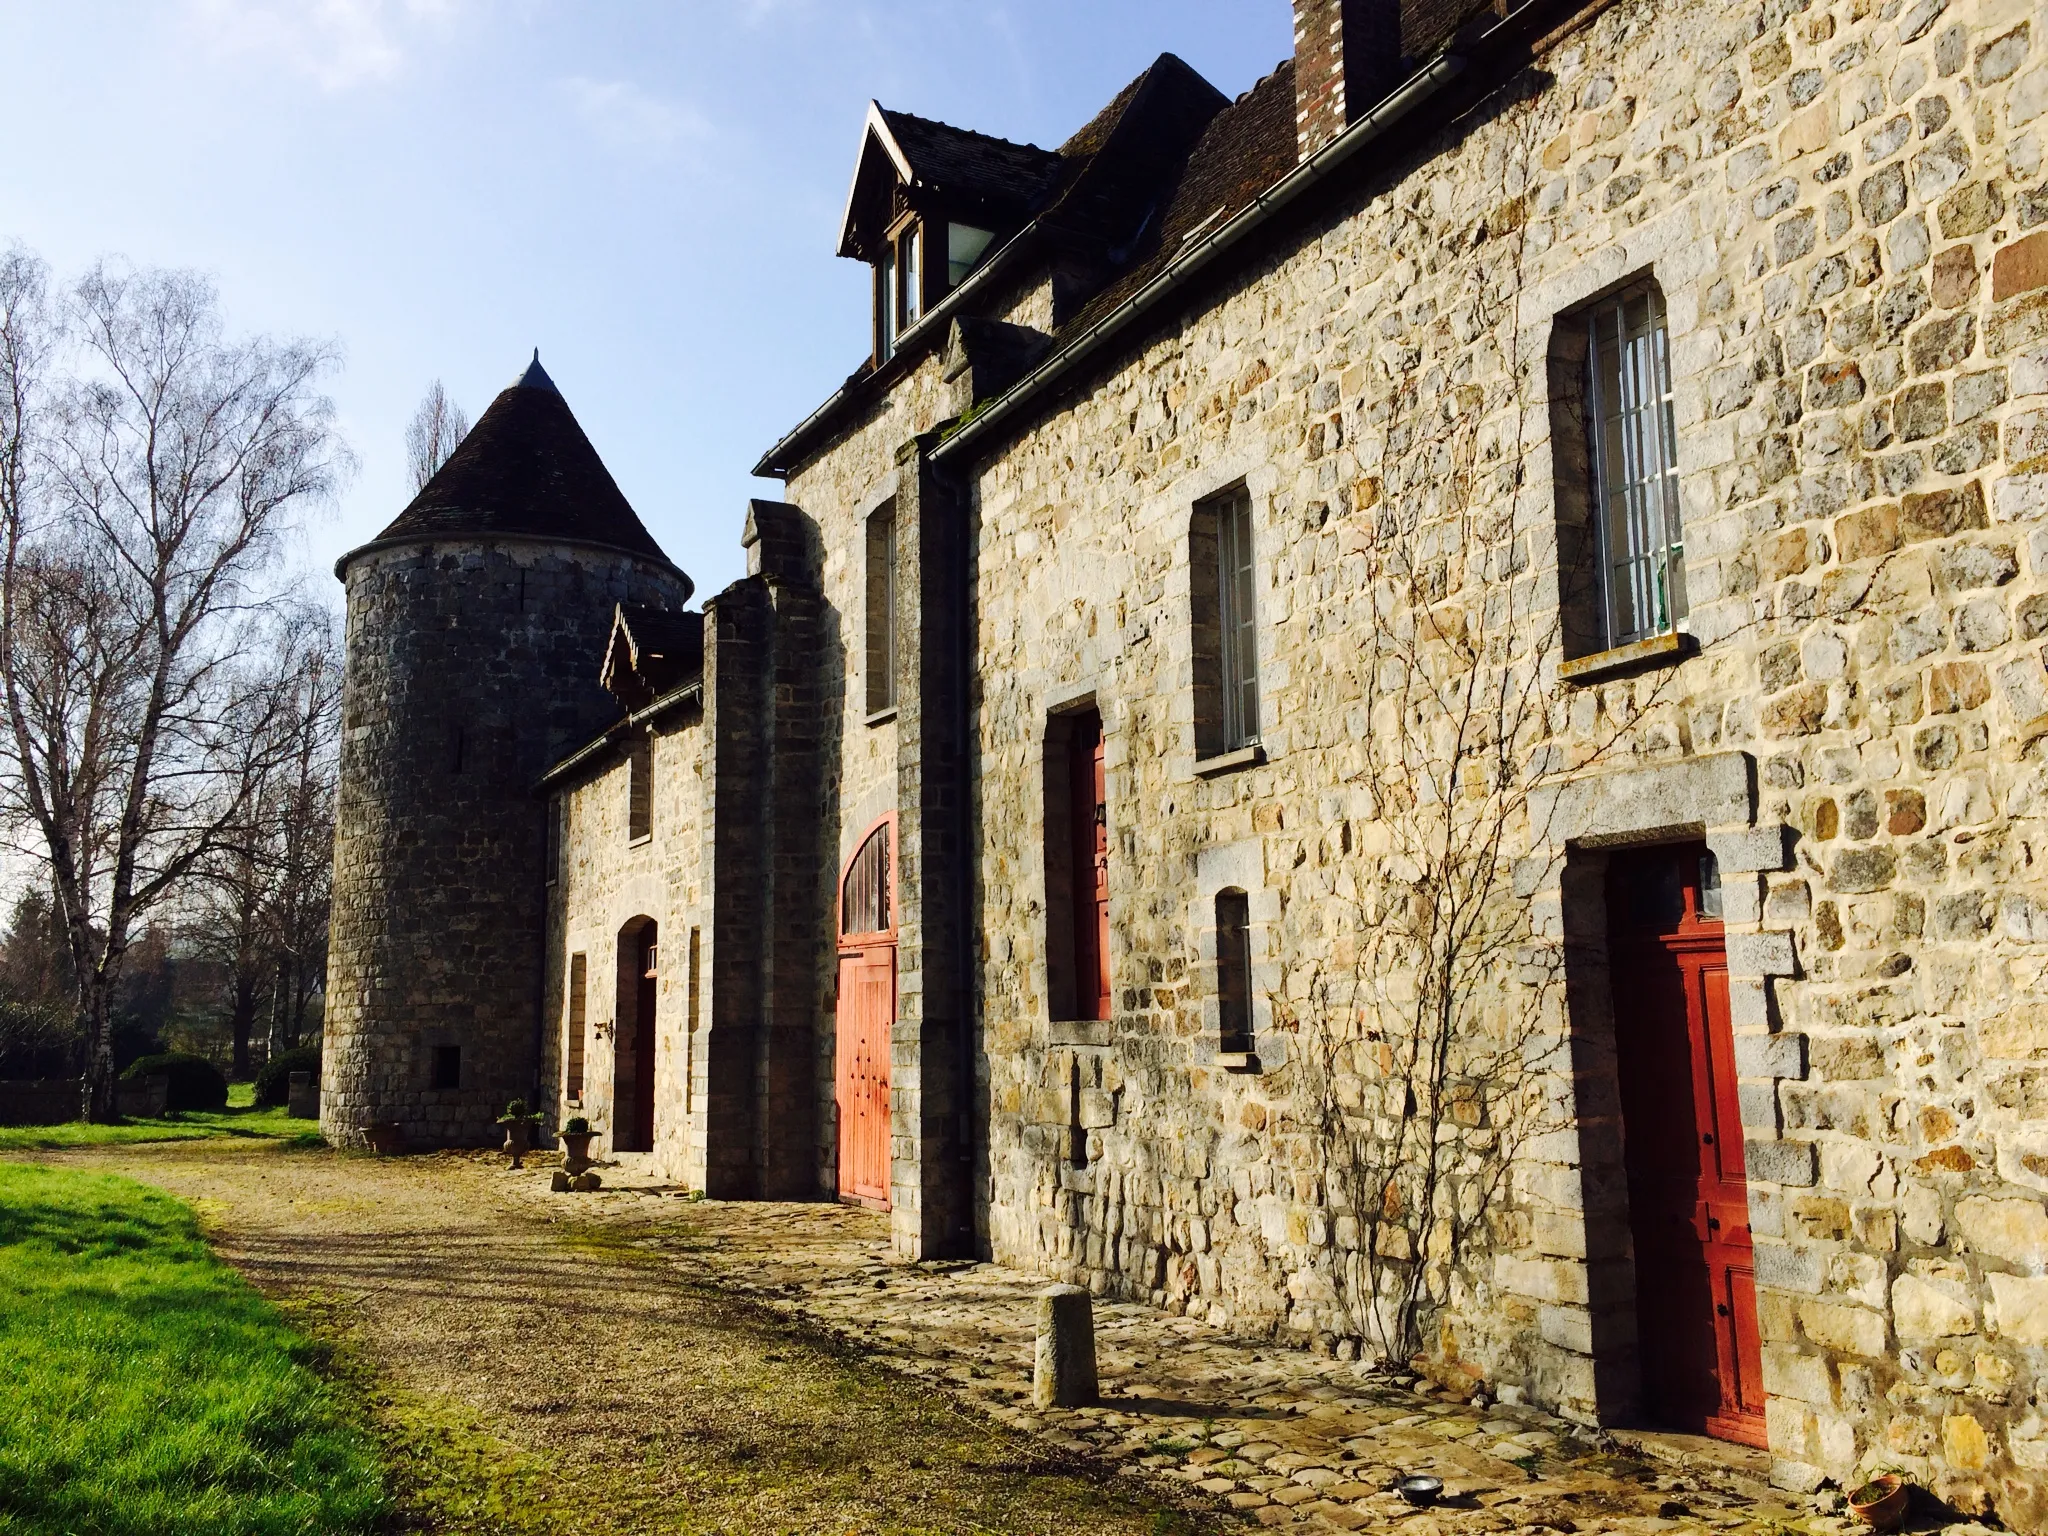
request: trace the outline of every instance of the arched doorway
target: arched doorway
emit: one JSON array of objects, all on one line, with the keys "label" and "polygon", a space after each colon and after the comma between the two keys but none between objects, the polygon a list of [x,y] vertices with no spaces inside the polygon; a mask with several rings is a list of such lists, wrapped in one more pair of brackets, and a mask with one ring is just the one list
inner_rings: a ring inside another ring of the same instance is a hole
[{"label": "arched doorway", "polygon": [[877,823],[849,861],[840,881],[836,1031],[836,1096],[838,1127],[838,1188],[841,1198],[881,1209],[888,1208],[890,1185],[890,1039],[896,1003],[896,895],[894,883],[894,816]]},{"label": "arched doorway", "polygon": [[658,924],[650,918],[636,918],[621,928],[618,939],[618,976],[615,1018],[611,1140],[613,1151],[650,1152],[654,1146],[657,1051]]}]

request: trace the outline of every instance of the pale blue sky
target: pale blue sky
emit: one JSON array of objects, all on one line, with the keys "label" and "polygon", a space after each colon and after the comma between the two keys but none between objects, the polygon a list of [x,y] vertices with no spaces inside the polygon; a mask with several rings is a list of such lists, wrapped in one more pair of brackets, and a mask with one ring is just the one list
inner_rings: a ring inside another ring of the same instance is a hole
[{"label": "pale blue sky", "polygon": [[867,349],[866,277],[831,253],[867,100],[1052,147],[1163,50],[1179,53],[1229,95],[1245,90],[1292,49],[1289,0],[619,0],[0,0],[13,147],[0,161],[0,239],[21,239],[68,274],[102,252],[211,272],[238,327],[334,338],[347,359],[331,388],[361,466],[337,513],[314,531],[305,557],[319,568],[384,525],[406,501],[402,426],[437,374],[474,418],[535,347],[654,536],[709,594],[742,571],[737,536],[746,496],[774,490],[747,473],[759,454],[834,389]]}]

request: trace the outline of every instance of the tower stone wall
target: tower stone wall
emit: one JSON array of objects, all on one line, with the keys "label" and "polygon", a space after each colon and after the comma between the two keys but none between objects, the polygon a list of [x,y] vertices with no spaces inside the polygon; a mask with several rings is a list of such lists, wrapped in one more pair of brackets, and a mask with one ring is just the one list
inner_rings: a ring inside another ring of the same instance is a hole
[{"label": "tower stone wall", "polygon": [[618,710],[595,676],[616,603],[681,608],[689,593],[687,578],[661,562],[611,549],[523,539],[475,538],[411,543],[362,552],[347,564],[347,665],[323,1078],[322,1130],[333,1142],[359,1145],[369,1124],[398,1122],[411,1145],[474,1145],[489,1139],[508,1099],[535,1096],[542,995],[547,807],[534,788],[548,765],[607,726]]}]

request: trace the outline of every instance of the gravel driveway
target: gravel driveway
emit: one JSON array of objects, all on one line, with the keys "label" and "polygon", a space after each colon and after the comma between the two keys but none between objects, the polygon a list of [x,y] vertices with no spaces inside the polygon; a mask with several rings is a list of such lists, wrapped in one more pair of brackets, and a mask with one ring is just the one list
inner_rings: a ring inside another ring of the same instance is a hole
[{"label": "gravel driveway", "polygon": [[42,1155],[47,1160],[129,1175],[189,1199],[199,1210],[218,1251],[327,1340],[385,1443],[410,1530],[524,1533],[684,1533],[1191,1532],[1213,1528],[1211,1516],[1179,1509],[1171,1489],[1122,1476],[964,1408],[953,1395],[876,1363],[864,1352],[718,1285],[714,1274],[670,1261],[691,1243],[686,1212],[650,1240],[647,1224],[603,1218],[595,1205],[536,1203],[527,1179],[481,1157],[443,1155],[390,1161],[246,1142],[201,1141]]}]

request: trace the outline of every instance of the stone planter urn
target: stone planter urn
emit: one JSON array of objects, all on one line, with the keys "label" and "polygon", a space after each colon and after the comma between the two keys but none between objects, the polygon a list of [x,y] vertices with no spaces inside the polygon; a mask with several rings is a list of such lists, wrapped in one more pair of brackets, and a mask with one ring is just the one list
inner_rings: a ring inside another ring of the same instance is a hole
[{"label": "stone planter urn", "polygon": [[578,1133],[564,1131],[560,1136],[562,1144],[562,1167],[572,1176],[586,1171],[590,1166],[589,1150],[590,1144],[595,1138],[595,1133],[587,1131]]},{"label": "stone planter urn", "polygon": [[404,1126],[396,1122],[380,1122],[364,1126],[364,1133],[373,1152],[379,1156],[391,1156],[403,1153],[405,1146]]},{"label": "stone planter urn", "polygon": [[505,1128],[506,1138],[501,1150],[510,1157],[510,1166],[515,1169],[523,1168],[523,1157],[532,1149],[534,1132],[542,1117],[530,1113],[523,1098],[510,1101],[497,1123]]}]

